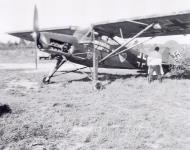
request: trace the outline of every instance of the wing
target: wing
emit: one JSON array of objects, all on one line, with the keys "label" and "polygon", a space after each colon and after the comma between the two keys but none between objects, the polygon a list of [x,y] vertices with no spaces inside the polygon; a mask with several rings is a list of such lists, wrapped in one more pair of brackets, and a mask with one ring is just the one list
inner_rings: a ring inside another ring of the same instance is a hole
[{"label": "wing", "polygon": [[152,28],[148,30],[138,37],[143,37],[162,36],[190,34],[190,12],[181,12],[181,13],[169,15],[161,16],[154,16],[142,18],[138,18],[129,20],[123,20],[115,22],[111,22],[96,24],[94,26],[95,31],[99,33],[99,34],[106,35],[110,37],[119,36],[120,38],[121,34],[121,30],[124,38],[129,38],[137,34],[138,33],[147,26],[153,23],[158,23],[161,27],[161,29],[156,29]]},{"label": "wing", "polygon": [[[74,26],[71,26],[67,27],[57,28],[47,29],[43,29],[39,31],[43,33],[44,32],[48,33],[46,32],[51,33],[55,33],[67,35],[73,35],[77,29],[78,28]],[[31,35],[33,33],[32,29],[31,31],[28,31],[14,32],[7,33],[9,34],[19,38],[21,38],[25,40],[32,41],[34,41]]]}]

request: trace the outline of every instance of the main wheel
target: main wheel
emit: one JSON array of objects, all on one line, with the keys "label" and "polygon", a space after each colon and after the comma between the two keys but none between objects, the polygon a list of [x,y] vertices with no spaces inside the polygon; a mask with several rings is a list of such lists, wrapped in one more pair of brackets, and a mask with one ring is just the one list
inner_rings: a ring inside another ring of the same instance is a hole
[{"label": "main wheel", "polygon": [[97,82],[95,85],[95,89],[98,90],[102,90],[103,88],[103,86],[101,82]]},{"label": "main wheel", "polygon": [[[50,80],[50,78],[46,77],[44,77],[42,81],[44,84],[49,84]],[[48,78],[48,79],[47,80],[47,78]]]}]

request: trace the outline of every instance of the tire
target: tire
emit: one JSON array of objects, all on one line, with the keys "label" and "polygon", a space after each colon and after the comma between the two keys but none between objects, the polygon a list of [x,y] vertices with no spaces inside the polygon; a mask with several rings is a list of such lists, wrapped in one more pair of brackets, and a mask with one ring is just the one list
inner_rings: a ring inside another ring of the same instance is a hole
[{"label": "tire", "polygon": [[44,84],[49,84],[50,82],[50,77],[47,81],[46,78],[48,77],[44,77],[42,81]]}]

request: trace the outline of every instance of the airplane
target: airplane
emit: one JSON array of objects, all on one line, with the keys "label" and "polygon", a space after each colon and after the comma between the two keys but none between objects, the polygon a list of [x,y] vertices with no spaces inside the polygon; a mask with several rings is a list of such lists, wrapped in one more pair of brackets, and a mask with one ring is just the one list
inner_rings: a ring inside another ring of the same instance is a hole
[{"label": "airplane", "polygon": [[[79,27],[73,26],[65,27],[61,28],[45,29],[39,29],[38,20],[38,11],[36,5],[34,9],[33,31],[12,32],[8,34],[30,41],[34,41],[38,49],[44,52],[49,53],[57,59],[56,65],[53,69],[47,76],[43,78],[43,83],[48,84],[53,76],[62,65],[67,61],[83,65],[89,67],[94,67],[94,80],[97,80],[98,67],[103,68],[137,69],[143,70],[147,70],[147,60],[148,54],[140,51],[135,48],[144,43],[148,40],[150,40],[158,36],[185,35],[190,33],[190,12],[181,12],[169,15],[144,17],[131,19],[120,20],[116,21],[104,22],[93,24],[88,28],[83,29]],[[168,71],[169,67],[168,57],[172,54],[169,51],[164,57],[162,64],[165,71]],[[137,38],[143,38],[144,36],[146,40],[139,42],[135,42]],[[179,55],[173,55],[175,59]]]}]

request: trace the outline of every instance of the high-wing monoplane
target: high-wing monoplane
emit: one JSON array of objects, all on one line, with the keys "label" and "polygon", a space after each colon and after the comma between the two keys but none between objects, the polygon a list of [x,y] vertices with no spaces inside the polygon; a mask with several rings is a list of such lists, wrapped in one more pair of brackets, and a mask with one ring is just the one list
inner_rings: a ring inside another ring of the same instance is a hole
[{"label": "high-wing monoplane", "polygon": [[[183,12],[169,15],[161,16],[157,16],[138,18],[126,20],[122,20],[109,22],[105,22],[94,24],[91,27],[83,29],[75,26],[71,26],[62,28],[46,29],[39,29],[38,24],[38,12],[35,6],[34,17],[33,31],[25,31],[8,33],[14,36],[30,41],[34,41],[38,49],[45,52],[49,53],[57,58],[57,62],[55,68],[43,80],[44,83],[48,83],[53,76],[56,71],[66,62],[66,60],[89,67],[94,67],[94,71],[95,73],[94,78],[98,77],[97,76],[97,67],[108,68],[138,69],[143,69],[143,70],[147,68],[147,61],[148,53],[143,53],[136,50],[136,47],[141,44],[153,38],[158,36],[185,35],[190,33],[190,12]],[[163,68],[166,70],[169,64],[167,59],[169,56],[164,56],[163,63]],[[137,38],[141,38],[143,37],[147,37],[145,41],[138,42],[134,42]]]}]

